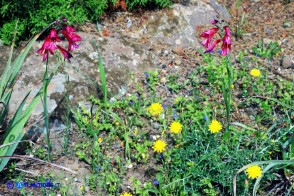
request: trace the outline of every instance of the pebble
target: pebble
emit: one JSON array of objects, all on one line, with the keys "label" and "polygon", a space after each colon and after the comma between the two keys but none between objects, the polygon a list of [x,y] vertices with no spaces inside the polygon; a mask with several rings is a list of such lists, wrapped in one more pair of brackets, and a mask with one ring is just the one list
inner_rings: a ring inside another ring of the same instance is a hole
[{"label": "pebble", "polygon": [[185,54],[184,51],[185,50],[181,47],[175,47],[172,51],[176,54],[182,56]]},{"label": "pebble", "polygon": [[179,59],[176,59],[175,61],[176,65],[179,65],[183,62]]},{"label": "pebble", "polygon": [[290,28],[291,25],[290,22],[285,22],[283,25],[284,28]]},{"label": "pebble", "polygon": [[164,55],[167,56],[168,56],[169,52],[168,50],[164,50]]},{"label": "pebble", "polygon": [[287,69],[290,68],[294,68],[294,56],[292,55],[285,55],[284,58],[283,58],[281,63],[283,68]]},{"label": "pebble", "polygon": [[133,166],[133,164],[130,164],[125,166],[129,169],[131,169]]}]

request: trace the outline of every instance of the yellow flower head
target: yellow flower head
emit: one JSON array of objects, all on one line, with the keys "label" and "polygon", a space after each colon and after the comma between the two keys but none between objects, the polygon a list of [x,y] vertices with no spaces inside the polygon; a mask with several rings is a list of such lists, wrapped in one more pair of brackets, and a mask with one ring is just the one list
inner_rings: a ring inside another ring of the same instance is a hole
[{"label": "yellow flower head", "polygon": [[253,165],[246,169],[246,171],[245,171],[249,178],[254,179],[260,177],[262,175],[262,171],[260,166],[256,165]]},{"label": "yellow flower head", "polygon": [[251,75],[255,77],[259,77],[261,73],[260,70],[256,69],[252,69],[250,72],[250,76]]},{"label": "yellow flower head", "polygon": [[152,103],[150,107],[149,105],[148,112],[151,113],[152,116],[158,115],[162,113],[163,112],[163,108],[161,104],[157,103],[153,103],[153,105]]},{"label": "yellow flower head", "polygon": [[180,123],[176,121],[172,122],[172,124],[170,126],[170,131],[173,133],[177,134],[181,132],[182,128],[182,127],[181,123]]},{"label": "yellow flower head", "polygon": [[101,143],[103,140],[100,136],[97,141],[99,142],[97,143]]},{"label": "yellow flower head", "polygon": [[162,140],[158,140],[156,141],[155,141],[152,148],[153,148],[154,152],[159,152],[160,153],[164,151],[166,146],[168,145]]},{"label": "yellow flower head", "polygon": [[222,124],[218,121],[216,120],[212,120],[212,121],[209,126],[209,131],[210,129],[211,133],[218,133],[222,128]]},{"label": "yellow flower head", "polygon": [[80,191],[84,191],[84,189],[85,191],[84,186],[80,186],[79,189],[80,187]]},{"label": "yellow flower head", "polygon": [[120,195],[121,196],[132,196],[132,194],[125,192]]}]

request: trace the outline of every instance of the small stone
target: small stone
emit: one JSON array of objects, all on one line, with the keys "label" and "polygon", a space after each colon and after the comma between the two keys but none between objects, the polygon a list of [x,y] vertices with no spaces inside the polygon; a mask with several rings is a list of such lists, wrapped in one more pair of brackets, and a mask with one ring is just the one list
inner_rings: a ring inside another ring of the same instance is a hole
[{"label": "small stone", "polygon": [[179,65],[183,62],[179,59],[176,59],[175,62],[176,65]]},{"label": "small stone", "polygon": [[182,43],[180,39],[178,39],[174,42],[178,45],[180,45]]},{"label": "small stone", "polygon": [[176,54],[181,56],[186,55],[184,53],[184,49],[181,47],[175,47],[172,51]]},{"label": "small stone", "polygon": [[75,177],[74,180],[76,182],[78,182],[78,178]]},{"label": "small stone", "polygon": [[131,169],[133,166],[133,164],[130,164],[125,166],[129,169]]},{"label": "small stone", "polygon": [[283,58],[281,63],[283,68],[287,69],[290,68],[294,68],[294,56],[292,55],[285,55],[285,57]]},{"label": "small stone", "polygon": [[168,56],[169,52],[168,50],[164,50],[164,55],[167,56]]},{"label": "small stone", "polygon": [[283,25],[284,28],[290,28],[291,25],[290,22],[285,22]]}]

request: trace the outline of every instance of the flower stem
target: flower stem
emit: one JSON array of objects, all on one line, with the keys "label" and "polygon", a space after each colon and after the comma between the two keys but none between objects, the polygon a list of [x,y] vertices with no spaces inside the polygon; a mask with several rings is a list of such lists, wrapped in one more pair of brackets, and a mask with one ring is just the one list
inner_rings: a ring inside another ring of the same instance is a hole
[{"label": "flower stem", "polygon": [[48,77],[48,59],[47,57],[46,63],[46,67],[43,80],[44,80],[45,84],[44,83],[43,99],[43,103],[44,113],[43,113],[45,121],[46,136],[47,144],[48,160],[51,161],[51,147],[50,134],[49,123],[49,119],[47,103],[47,89],[50,81]]},{"label": "flower stem", "polygon": [[226,129],[228,132],[230,124],[230,119],[231,101],[232,89],[231,87],[233,79],[233,74],[231,69],[230,66],[231,65],[230,60],[227,56],[226,59],[226,63],[225,61],[226,66],[227,76],[227,82],[223,77],[222,88],[223,93],[226,109],[226,118],[227,124]]}]

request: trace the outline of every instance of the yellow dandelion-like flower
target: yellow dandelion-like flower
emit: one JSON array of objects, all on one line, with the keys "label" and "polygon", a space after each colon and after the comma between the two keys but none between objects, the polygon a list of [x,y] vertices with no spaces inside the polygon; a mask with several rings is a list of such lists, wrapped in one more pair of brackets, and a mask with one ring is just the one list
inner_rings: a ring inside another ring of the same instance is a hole
[{"label": "yellow dandelion-like flower", "polygon": [[245,171],[249,178],[254,179],[260,177],[262,175],[262,171],[261,167],[257,165],[253,165],[246,169],[246,171]]},{"label": "yellow dandelion-like flower", "polygon": [[161,104],[157,103],[153,103],[153,105],[152,103],[150,107],[149,105],[148,112],[152,114],[150,115],[154,115],[153,116],[161,114],[163,112],[163,108]]},{"label": "yellow dandelion-like flower", "polygon": [[80,186],[79,189],[80,187],[80,191],[84,191],[84,189],[85,191],[84,186]]},{"label": "yellow dandelion-like flower", "polygon": [[119,122],[115,122],[115,125],[118,126],[119,124]]},{"label": "yellow dandelion-like flower", "polygon": [[232,84],[231,87],[231,89],[234,89],[234,84]]},{"label": "yellow dandelion-like flower", "polygon": [[164,151],[166,146],[168,145],[162,140],[158,140],[156,141],[155,141],[152,148],[153,148],[154,152],[159,152],[160,153]]},{"label": "yellow dandelion-like flower", "polygon": [[252,69],[250,72],[250,76],[251,75],[255,77],[259,77],[261,73],[260,70],[256,69]]},{"label": "yellow dandelion-like flower", "polygon": [[97,141],[99,142],[97,143],[101,143],[103,140],[103,138],[99,137]]},{"label": "yellow dandelion-like flower", "polygon": [[182,128],[182,126],[180,122],[175,121],[171,123],[173,124],[170,125],[170,131],[173,133],[177,134],[181,132]]},{"label": "yellow dandelion-like flower", "polygon": [[216,120],[212,120],[212,121],[209,126],[209,131],[210,129],[211,133],[218,133],[222,128],[222,124],[218,121]]},{"label": "yellow dandelion-like flower", "polygon": [[125,192],[120,195],[121,196],[131,196],[133,195],[127,192]]}]

